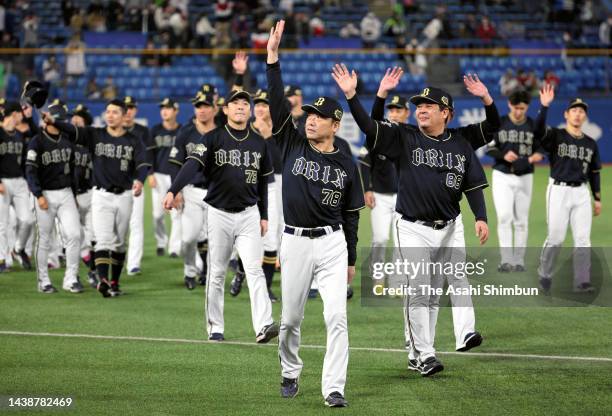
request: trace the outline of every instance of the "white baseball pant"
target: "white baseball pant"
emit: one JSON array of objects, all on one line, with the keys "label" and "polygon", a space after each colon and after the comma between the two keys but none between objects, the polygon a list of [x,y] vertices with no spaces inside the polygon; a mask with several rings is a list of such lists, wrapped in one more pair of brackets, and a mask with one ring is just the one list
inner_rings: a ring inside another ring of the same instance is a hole
[{"label": "white baseball pant", "polygon": [[0,255],[5,261],[9,257],[10,247],[8,246],[9,216],[9,208],[11,205],[14,207],[17,220],[17,228],[15,246],[15,250],[18,251],[25,249],[31,230],[34,224],[34,219],[32,199],[26,180],[23,178],[3,178],[2,183],[5,189],[4,193],[0,194]]},{"label": "white baseball pant", "polygon": [[65,188],[57,190],[44,190],[43,195],[48,203],[48,210],[42,210],[36,203],[36,215],[38,230],[38,237],[36,251],[36,261],[38,284],[41,287],[51,284],[48,271],[48,257],[51,240],[51,235],[56,225],[56,217],[60,222],[65,244],[66,268],[62,287],[67,290],[77,280],[79,264],[80,233],[79,214],[71,188]]},{"label": "white baseball pant", "polygon": [[277,251],[279,248],[279,217],[277,201],[277,185],[275,181],[274,183],[268,183],[268,230],[266,234],[263,238],[263,251]]},{"label": "white baseball pant", "polygon": [[[127,253],[127,270],[129,271],[137,268],[140,269],[143,255],[144,239],[144,215],[145,193],[144,186],[142,193],[137,197],[132,195],[133,201],[131,205],[131,212],[129,218],[129,241]],[[96,250],[104,250],[97,245]]]},{"label": "white baseball pant", "polygon": [[91,204],[92,200],[92,190],[88,190],[88,191],[77,195],[76,199],[78,206],[79,218],[81,226],[81,241],[80,248],[82,252],[87,250],[87,254],[92,249],[91,242],[94,241]]},{"label": "white baseball pant", "polygon": [[273,323],[271,302],[268,295],[266,282],[262,267],[262,240],[258,207],[254,205],[239,213],[228,213],[208,205],[208,220],[207,218],[209,247],[208,258],[208,275],[206,289],[206,304],[205,313],[208,334],[217,333],[224,333],[224,285],[227,265],[231,255],[233,246],[235,245],[244,267],[250,296],[252,321],[254,331],[257,335],[264,327]]},{"label": "white baseball pant", "polygon": [[170,213],[172,225],[169,242],[165,224],[165,212],[162,206],[162,202],[168,191],[171,185],[171,176],[166,174],[158,173],[154,173],[157,185],[156,187],[151,189],[152,193],[153,217],[156,243],[158,248],[165,248],[168,246],[168,252],[177,254],[181,253],[181,239],[182,235],[181,228],[181,214],[176,210],[172,210]]},{"label": "white baseball pant", "polygon": [[[411,345],[408,358],[423,360],[435,355],[434,341],[439,307],[439,296],[423,293],[422,286],[429,286],[433,288],[443,288],[445,278],[450,286],[457,288],[469,288],[469,282],[467,278],[461,278],[451,275],[431,274],[427,271],[408,279],[408,285],[416,291],[414,295],[405,298]],[[443,229],[439,230],[423,225],[404,220],[398,217],[396,221],[396,230],[402,258],[410,261],[427,263],[436,262],[451,262],[455,264],[465,261],[465,246],[462,219],[460,214],[455,221]],[[454,333],[456,341],[456,348],[460,348],[467,334],[475,331],[475,316],[470,296],[451,294]]]},{"label": "white baseball pant", "polygon": [[346,308],[346,296],[348,257],[346,241],[342,230],[332,232],[329,226],[329,234],[316,238],[312,238],[283,233],[280,251],[281,273],[282,310],[279,340],[279,353],[283,378],[299,378],[304,364],[298,354],[301,336],[300,329],[311,282],[316,279],[324,308],[324,317],[327,334],[326,353],[324,359],[322,375],[322,393],[325,398],[335,390],[343,394],[346,380],[349,352],[348,327]]},{"label": "white baseball pant", "polygon": [[101,189],[94,188],[92,198],[92,208],[93,228],[96,245],[96,251],[108,250],[121,253],[126,252],[126,237],[129,226],[134,200],[131,190],[127,190],[120,194],[111,193]]},{"label": "white baseball pant", "polygon": [[591,245],[590,236],[592,221],[591,197],[586,182],[578,187],[555,185],[550,178],[546,193],[547,203],[547,215],[548,233],[541,254],[538,272],[539,276],[548,279],[552,278],[556,258],[560,251],[566,236],[568,223],[571,227],[574,243],[573,260],[574,282],[576,286],[590,281],[591,256],[590,249]]},{"label": "white baseball pant", "polygon": [[197,248],[197,242],[202,241],[206,239],[207,217],[207,205],[204,200],[207,190],[189,185],[182,189],[184,206],[180,214],[181,221],[188,226],[181,227],[184,264],[184,276],[189,277],[196,277],[198,273],[197,262],[198,257]]},{"label": "white baseball pant", "polygon": [[[498,233],[501,258],[501,263],[524,266],[524,260],[528,234],[528,220],[533,184],[533,174],[517,175],[504,173],[494,169],[492,175],[492,188],[493,198],[498,220]],[[513,242],[513,227],[514,229],[514,245]]]}]

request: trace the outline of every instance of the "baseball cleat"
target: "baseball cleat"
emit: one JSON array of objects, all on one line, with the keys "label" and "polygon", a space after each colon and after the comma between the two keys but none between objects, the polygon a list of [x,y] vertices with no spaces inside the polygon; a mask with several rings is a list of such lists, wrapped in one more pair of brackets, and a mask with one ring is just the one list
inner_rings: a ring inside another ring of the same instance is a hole
[{"label": "baseball cleat", "polygon": [[237,272],[238,266],[238,262],[236,259],[232,259],[229,261],[229,265],[228,267],[235,273]]},{"label": "baseball cleat", "polygon": [[112,296],[109,292],[110,288],[110,286],[107,280],[103,278],[98,282],[97,289],[102,295],[102,296],[106,298]]},{"label": "baseball cleat", "polygon": [[308,297],[309,299],[313,299],[317,298],[318,293],[318,289],[310,289],[309,292]]},{"label": "baseball cleat", "polygon": [[503,263],[499,265],[497,271],[503,273],[508,273],[512,271],[513,269],[512,265],[511,265],[508,263]]},{"label": "baseball cleat", "polygon": [[242,286],[245,276],[242,272],[237,272],[231,282],[230,293],[230,295],[235,297],[236,296],[241,292]]},{"label": "baseball cleat", "polygon": [[574,287],[573,292],[576,293],[590,293],[594,292],[594,288],[590,282],[580,283],[579,285]]},{"label": "baseball cleat", "polygon": [[64,285],[62,286],[63,290],[67,291],[71,293],[82,293],[83,291],[83,287],[79,281],[77,281],[69,285]]},{"label": "baseball cleat", "polygon": [[224,335],[221,333],[212,333],[209,337],[208,339],[211,341],[215,341],[219,342],[224,341]]},{"label": "baseball cleat", "polygon": [[22,250],[13,253],[14,256],[23,268],[23,269],[28,270],[32,270],[32,265],[29,257],[23,248]]},{"label": "baseball cleat", "polygon": [[260,344],[267,343],[274,338],[278,336],[279,332],[279,327],[277,323],[272,323],[272,324],[265,326],[256,337],[256,342]]},{"label": "baseball cleat", "polygon": [[157,248],[156,250],[156,254],[159,258],[160,257],[165,255],[165,249],[163,248]]},{"label": "baseball cleat", "polygon": [[38,285],[38,292],[48,294],[55,293],[58,291],[50,284],[43,286]]},{"label": "baseball cleat", "polygon": [[420,373],[423,377],[427,377],[442,371],[444,367],[441,362],[437,360],[435,356],[431,356],[422,362],[420,369]]},{"label": "baseball cleat", "polygon": [[110,290],[109,292],[111,297],[117,297],[123,295],[123,293],[120,289],[118,284],[115,284],[111,283]]},{"label": "baseball cleat", "polygon": [[185,286],[188,290],[192,290],[195,289],[196,285],[196,282],[195,277],[189,277],[185,276],[184,281]]},{"label": "baseball cleat", "polygon": [[348,403],[345,399],[342,394],[336,391],[330,394],[325,400],[325,404],[329,407],[348,407]]},{"label": "baseball cleat", "polygon": [[281,390],[280,388],[281,397],[286,398],[294,398],[298,394],[299,390],[298,379],[294,379],[288,378],[283,377],[281,384]]},{"label": "baseball cleat", "polygon": [[172,258],[177,258],[179,257],[177,253],[171,252],[173,253],[170,253],[169,257]]},{"label": "baseball cleat", "polygon": [[348,286],[347,289],[347,299],[351,299],[353,297],[354,293],[354,292],[351,286]]},{"label": "baseball cleat", "polygon": [[520,265],[515,265],[513,269],[514,272],[519,272],[519,273],[527,271],[526,270],[524,266],[519,264]]},{"label": "baseball cleat", "polygon": [[198,279],[198,284],[202,286],[205,286],[206,284],[206,275],[200,275],[200,277]]},{"label": "baseball cleat", "polygon": [[420,372],[421,370],[421,365],[417,359],[409,359],[408,361],[408,365],[407,369],[411,371]]},{"label": "baseball cleat", "polygon": [[96,271],[93,270],[88,272],[88,281],[89,285],[93,288],[96,288],[98,283],[98,279]]},{"label": "baseball cleat", "polygon": [[480,346],[482,344],[483,338],[478,332],[471,332],[466,335],[463,345],[455,351],[457,351],[464,352],[476,347]]},{"label": "baseball cleat", "polygon": [[548,278],[544,278],[540,277],[539,282],[540,286],[544,295],[549,296],[550,294],[551,287],[552,283],[552,279]]},{"label": "baseball cleat", "polygon": [[138,267],[134,267],[136,268],[133,268],[128,271],[128,275],[131,276],[140,275],[142,273],[140,268]]},{"label": "baseball cleat", "polygon": [[276,295],[270,290],[268,290],[269,300],[270,298],[271,303],[275,303],[278,302],[278,299]]}]

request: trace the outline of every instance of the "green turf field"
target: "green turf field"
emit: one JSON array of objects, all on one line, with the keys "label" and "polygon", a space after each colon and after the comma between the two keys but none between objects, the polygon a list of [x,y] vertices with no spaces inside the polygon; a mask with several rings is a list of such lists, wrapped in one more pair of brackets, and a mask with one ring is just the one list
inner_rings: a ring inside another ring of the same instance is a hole
[{"label": "green turf field", "polygon": [[[124,297],[105,299],[89,287],[80,296],[63,292],[47,296],[37,293],[35,275],[16,269],[0,276],[0,397],[73,396],[75,406],[65,411],[50,410],[54,414],[106,415],[311,414],[326,411],[319,389],[325,341],[321,299],[308,302],[302,333],[304,369],[297,398],[285,401],[279,397],[280,370],[275,347],[255,345],[250,322],[248,296],[244,292],[237,298],[225,297],[226,344],[206,343],[203,315],[203,288],[188,292],[183,286],[181,260],[156,257],[148,195],[145,257],[142,276],[123,278]],[[346,396],[351,406],[341,411],[351,414],[522,415],[612,415],[612,309],[599,307],[571,308],[482,308],[476,310],[477,326],[486,340],[473,354],[439,354],[446,371],[427,379],[406,370],[401,308],[361,307],[358,277],[354,285],[357,294],[349,303],[349,329],[351,348]],[[529,245],[540,246],[545,238],[544,198],[547,169],[537,170],[530,221]],[[593,222],[592,246],[611,246],[612,224],[606,196],[612,193],[612,173],[603,169],[604,214]],[[439,317],[436,344],[440,352],[455,351],[450,311],[444,308]],[[369,211],[362,211],[360,245],[369,246]],[[470,211],[463,211],[468,245],[476,245]],[[489,245],[496,246],[494,208],[488,204],[492,233]],[[106,337],[44,336],[40,333],[97,335]],[[55,287],[61,287],[61,272],[51,274]],[[0,413],[37,414],[41,411],[11,411],[3,408]],[[275,317],[279,318],[280,304],[274,306]],[[276,280],[274,290],[281,293]],[[485,192],[490,203],[490,189]]]}]

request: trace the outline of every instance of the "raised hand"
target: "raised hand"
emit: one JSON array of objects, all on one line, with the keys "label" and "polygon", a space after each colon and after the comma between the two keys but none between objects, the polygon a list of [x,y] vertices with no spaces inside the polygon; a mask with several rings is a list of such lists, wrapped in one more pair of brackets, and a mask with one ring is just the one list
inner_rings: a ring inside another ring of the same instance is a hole
[{"label": "raised hand", "polygon": [[233,69],[235,73],[239,75],[243,75],[246,71],[248,67],[248,55],[243,51],[238,51],[235,55],[235,57],[232,62]]},{"label": "raised hand", "polygon": [[554,100],[554,87],[552,84],[546,83],[542,88],[540,91],[540,101],[542,106],[547,107],[551,104],[550,103]]},{"label": "raised hand", "polygon": [[476,74],[468,74],[464,76],[464,84],[467,90],[473,95],[480,98],[485,98],[489,93],[487,87],[481,82]]},{"label": "raised hand", "polygon": [[403,69],[400,67],[396,67],[392,68],[388,68],[385,74],[380,82],[379,87],[377,94],[381,98],[386,98],[389,92],[390,91],[396,88],[403,74]]},{"label": "raised hand", "polygon": [[280,45],[281,40],[284,29],[285,21],[281,19],[275,26],[270,29],[270,35],[268,40],[267,47],[268,56],[267,63],[271,64],[276,62],[278,59],[278,49]]},{"label": "raised hand", "polygon": [[357,79],[357,75],[354,70],[350,72],[344,64],[336,64],[332,69],[332,76],[338,85],[345,95],[347,99],[352,98],[356,93]]}]

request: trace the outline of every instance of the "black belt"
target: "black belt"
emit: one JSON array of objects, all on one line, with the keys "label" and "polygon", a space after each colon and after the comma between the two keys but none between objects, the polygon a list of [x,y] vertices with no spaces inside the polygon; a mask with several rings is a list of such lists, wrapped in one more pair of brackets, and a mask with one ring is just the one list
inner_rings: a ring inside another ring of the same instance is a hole
[{"label": "black belt", "polygon": [[447,220],[425,221],[419,220],[413,217],[409,217],[402,214],[402,220],[426,226],[431,228],[435,230],[439,230],[443,229],[447,226],[455,221],[455,219]]},{"label": "black belt", "polygon": [[121,194],[128,190],[120,187],[114,186],[107,188],[99,187],[97,186],[93,188],[96,190],[100,190],[111,193],[116,194]]},{"label": "black belt", "polygon": [[284,232],[293,235],[307,237],[312,239],[321,237],[332,233],[341,229],[341,225],[336,224],[331,226],[316,228],[304,228],[288,226],[289,225],[285,226]]},{"label": "black belt", "polygon": [[240,213],[244,211],[250,207],[242,208],[220,208],[214,207],[214,208],[224,212],[231,213]]},{"label": "black belt", "polygon": [[584,183],[580,182],[566,182],[555,180],[554,180],[553,184],[555,185],[573,187],[579,187]]}]

